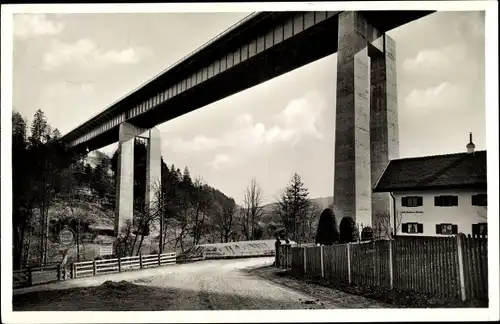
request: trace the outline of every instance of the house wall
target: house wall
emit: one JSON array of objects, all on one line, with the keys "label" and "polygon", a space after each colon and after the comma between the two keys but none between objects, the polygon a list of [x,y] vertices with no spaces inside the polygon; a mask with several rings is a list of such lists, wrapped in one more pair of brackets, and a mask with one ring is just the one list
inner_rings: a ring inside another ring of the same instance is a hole
[{"label": "house wall", "polygon": [[[473,206],[471,200],[472,195],[486,193],[486,191],[456,190],[443,190],[441,191],[435,191],[393,192],[396,202],[396,222],[399,223],[415,222],[423,224],[423,233],[414,234],[402,233],[402,226],[398,225],[397,235],[434,236],[444,236],[440,234],[436,234],[436,224],[447,223],[458,225],[458,233],[472,234],[472,224],[486,222],[487,212],[487,207],[477,206]],[[438,206],[434,206],[434,197],[441,195],[454,195],[458,196],[458,206],[444,207]],[[419,196],[423,197],[423,206],[417,207],[403,207],[401,198],[406,196]],[[394,215],[391,207],[391,227],[394,228]]]}]

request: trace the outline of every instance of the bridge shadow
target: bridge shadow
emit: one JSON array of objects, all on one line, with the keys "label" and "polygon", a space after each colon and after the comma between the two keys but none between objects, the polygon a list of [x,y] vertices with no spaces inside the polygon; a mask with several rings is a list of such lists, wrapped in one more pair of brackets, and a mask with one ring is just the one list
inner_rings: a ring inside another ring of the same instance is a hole
[{"label": "bridge shadow", "polygon": [[69,289],[31,292],[13,296],[13,311],[154,311],[181,310],[269,310],[327,308],[320,303],[304,304],[299,300],[282,300],[271,296],[264,298],[257,296],[244,296],[240,294],[231,294],[173,288],[167,288],[131,283],[126,281],[114,282],[108,281],[101,285],[94,287],[73,288]]}]

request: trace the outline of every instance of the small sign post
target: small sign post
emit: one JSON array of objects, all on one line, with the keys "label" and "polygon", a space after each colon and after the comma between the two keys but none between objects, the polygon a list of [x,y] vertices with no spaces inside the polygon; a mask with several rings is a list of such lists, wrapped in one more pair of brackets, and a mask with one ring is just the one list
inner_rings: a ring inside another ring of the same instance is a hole
[{"label": "small sign post", "polygon": [[67,278],[66,264],[68,257],[69,248],[74,244],[75,235],[73,231],[66,226],[59,232],[59,241],[62,246],[64,250],[63,255],[63,259],[61,263],[60,268],[63,272],[62,276],[65,281]]},{"label": "small sign post", "polygon": [[74,240],[75,236],[73,231],[66,226],[60,231],[59,236],[59,240],[60,244],[66,248],[67,248],[71,247],[74,243]]}]

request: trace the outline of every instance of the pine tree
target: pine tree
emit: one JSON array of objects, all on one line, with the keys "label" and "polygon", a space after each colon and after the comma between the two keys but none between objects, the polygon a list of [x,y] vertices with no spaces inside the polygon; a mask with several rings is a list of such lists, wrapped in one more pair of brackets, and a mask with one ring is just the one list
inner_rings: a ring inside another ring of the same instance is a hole
[{"label": "pine tree", "polygon": [[184,171],[182,177],[182,181],[186,184],[192,184],[192,180],[190,174],[190,172],[187,166],[184,169]]},{"label": "pine tree", "polygon": [[58,139],[62,136],[61,135],[60,131],[56,128],[52,131],[52,136],[51,134],[52,139]]},{"label": "pine tree", "polygon": [[287,232],[289,233],[293,233],[293,237],[297,242],[302,238],[299,237],[300,229],[304,222],[307,218],[307,214],[309,210],[310,202],[308,198],[308,190],[304,185],[300,176],[295,172],[289,184],[285,189],[283,193],[277,201],[277,211],[281,218]]},{"label": "pine tree", "polygon": [[31,131],[30,142],[34,145],[45,142],[46,137],[46,133],[48,125],[47,122],[46,118],[42,110],[39,109],[35,112],[31,127]]}]

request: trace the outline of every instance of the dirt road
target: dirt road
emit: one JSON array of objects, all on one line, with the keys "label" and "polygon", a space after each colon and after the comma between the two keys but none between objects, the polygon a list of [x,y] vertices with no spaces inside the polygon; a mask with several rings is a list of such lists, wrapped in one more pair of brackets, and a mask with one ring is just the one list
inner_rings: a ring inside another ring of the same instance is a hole
[{"label": "dirt road", "polygon": [[[320,299],[304,292],[277,284],[246,271],[250,268],[273,264],[273,258],[253,258],[234,260],[212,260],[143,270],[74,280],[24,289],[16,292],[13,301],[14,311],[56,311],[67,310],[71,311],[96,310],[104,311],[119,310],[149,311],[154,310],[217,310],[264,309],[346,308],[346,304],[339,300],[324,298]],[[360,297],[358,305],[349,305],[349,308],[367,307],[367,300]],[[370,301],[371,307],[383,307],[382,304]]]}]

